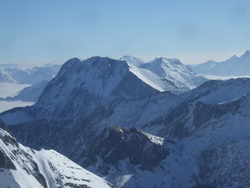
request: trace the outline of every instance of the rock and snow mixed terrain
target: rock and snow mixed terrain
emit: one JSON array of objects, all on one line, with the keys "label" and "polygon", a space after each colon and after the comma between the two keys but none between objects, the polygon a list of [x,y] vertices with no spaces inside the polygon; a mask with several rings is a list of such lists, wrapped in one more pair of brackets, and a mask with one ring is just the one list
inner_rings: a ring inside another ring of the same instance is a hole
[{"label": "rock and snow mixed terrain", "polygon": [[[83,167],[113,183],[117,187],[249,187],[250,162],[249,158],[250,152],[249,127],[250,117],[250,79],[245,78],[222,81],[216,80],[206,82],[194,89],[178,95],[165,91],[161,81],[168,75],[167,71],[174,65],[183,72],[188,68],[181,65],[177,60],[160,58],[147,65],[133,58],[128,59],[137,63],[115,60],[107,58],[94,57],[82,62],[75,58],[65,63],[57,76],[47,85],[38,102],[31,107],[10,110],[0,114],[0,118],[9,124],[8,128],[22,144],[35,148],[55,149]],[[180,79],[182,74],[176,73],[176,77]]]},{"label": "rock and snow mixed terrain", "polygon": [[62,188],[91,187],[95,188],[98,187],[111,187],[111,184],[105,181],[99,177],[84,169],[67,158],[57,152],[53,150],[43,150],[37,151],[19,144],[7,131],[3,130],[2,122],[1,121],[0,132],[0,186],[3,188],[7,187],[16,188],[23,188],[34,187],[49,188],[58,187]]},{"label": "rock and snow mixed terrain", "polygon": [[208,80],[203,77],[198,75],[192,71],[191,67],[182,64],[178,59],[170,58],[163,58],[165,57],[156,58],[153,60],[147,63],[135,57],[131,56],[125,56],[121,58],[120,59],[120,60],[124,60],[128,62],[131,66],[135,66],[140,68],[142,70],[148,70],[153,73],[157,75],[161,82],[158,82],[165,91],[171,91],[175,93],[180,93],[184,91],[187,91],[196,87],[200,85],[204,82]]},{"label": "rock and snow mixed terrain", "polygon": [[238,57],[235,55],[228,59],[228,60],[221,62],[217,62],[210,60],[202,64],[194,65],[193,64],[192,68],[196,73],[206,75],[226,76],[250,76],[250,50],[247,50],[242,56]]},{"label": "rock and snow mixed terrain", "polygon": [[[168,87],[172,85],[180,89],[181,90],[186,91],[194,88],[206,81],[206,79],[194,73],[190,67],[186,65],[183,65],[178,59],[174,59],[166,58],[160,57],[162,58],[157,58],[150,62],[145,64],[140,65],[141,68],[147,69],[153,72],[159,76],[159,77],[165,81],[165,83],[164,87],[167,88],[164,90],[169,90]],[[168,83],[173,83],[171,84]]]},{"label": "rock and snow mixed terrain", "polygon": [[144,82],[146,79],[143,74],[139,79],[134,72],[139,72],[134,69],[132,71],[126,61],[120,61],[108,58],[94,57],[81,62],[78,58],[71,59],[65,63],[56,77],[47,84],[37,103],[31,107],[28,107],[24,109],[17,109],[7,112],[0,117],[9,124],[45,118],[73,118],[94,109],[99,106],[109,103],[113,100],[122,98],[127,99],[138,99],[147,97],[157,92],[159,88],[153,81],[149,82]]}]

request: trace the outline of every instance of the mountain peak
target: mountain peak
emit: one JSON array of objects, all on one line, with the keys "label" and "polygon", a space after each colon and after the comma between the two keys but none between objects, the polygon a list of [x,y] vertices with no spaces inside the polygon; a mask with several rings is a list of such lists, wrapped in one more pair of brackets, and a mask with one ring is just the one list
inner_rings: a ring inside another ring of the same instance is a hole
[{"label": "mountain peak", "polygon": [[182,65],[182,64],[177,58],[173,58],[159,57],[160,58],[156,58],[149,63],[153,63],[151,62],[159,63],[169,63],[178,65]]},{"label": "mountain peak", "polygon": [[118,60],[126,61],[130,64],[137,66],[140,66],[141,64],[145,64],[145,62],[138,58],[133,56],[125,55],[123,57]]},{"label": "mountain peak", "polygon": [[229,60],[232,61],[233,59],[233,61],[238,59],[238,56],[234,55],[227,60],[228,62]]},{"label": "mountain peak", "polygon": [[[116,99],[141,99],[152,95],[160,91],[161,88],[155,87],[150,83],[145,81],[144,76],[141,71],[131,70],[127,62],[104,57],[95,56],[80,62],[80,60],[76,58],[68,60],[62,67],[60,71],[46,86],[36,104],[30,107],[30,110],[20,109],[20,113],[26,114],[27,119],[19,118],[21,122],[29,121],[34,118],[37,119],[48,117],[53,119],[60,118],[73,118],[97,107],[108,103]],[[7,115],[5,120],[7,120],[9,124],[20,121],[18,119],[8,121]]]},{"label": "mountain peak", "polygon": [[250,49],[246,50],[246,52],[240,57],[250,57]]}]

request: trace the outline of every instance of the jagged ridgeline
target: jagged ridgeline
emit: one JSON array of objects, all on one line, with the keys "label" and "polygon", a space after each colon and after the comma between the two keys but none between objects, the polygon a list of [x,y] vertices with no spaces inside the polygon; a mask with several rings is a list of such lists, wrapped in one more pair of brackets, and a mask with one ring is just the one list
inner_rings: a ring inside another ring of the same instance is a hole
[{"label": "jagged ridgeline", "polygon": [[37,151],[30,148],[24,146],[16,141],[16,139],[10,135],[7,131],[1,128],[5,127],[2,121],[0,121],[0,178],[1,182],[0,183],[1,187],[9,187],[13,188],[20,187],[42,187],[46,188],[55,187],[100,187],[112,187],[112,185],[106,181],[79,166],[54,150],[43,150]]},{"label": "jagged ridgeline", "polygon": [[[170,65],[181,66],[180,62],[174,59],[159,58],[147,65],[137,60],[136,66],[130,62],[98,57],[94,57],[84,61],[74,58],[64,64],[56,77],[51,80],[45,88],[37,103],[30,107],[14,109],[0,114],[0,118],[8,124],[8,128],[21,143],[36,149],[42,148],[49,149],[55,149],[83,167],[119,187],[249,187],[250,151],[249,143],[250,101],[250,79],[245,78],[222,81],[208,81],[194,89],[183,92],[175,92],[181,89],[171,81],[173,90],[168,90],[164,87],[166,75],[159,76],[162,70],[170,70]],[[150,67],[161,65],[164,69],[154,69]]]}]

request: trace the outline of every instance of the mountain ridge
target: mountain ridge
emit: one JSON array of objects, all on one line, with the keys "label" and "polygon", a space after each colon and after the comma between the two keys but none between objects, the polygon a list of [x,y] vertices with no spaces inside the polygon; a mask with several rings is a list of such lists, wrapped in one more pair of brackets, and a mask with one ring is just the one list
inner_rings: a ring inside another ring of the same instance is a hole
[{"label": "mountain ridge", "polygon": [[45,188],[52,187],[58,187],[58,186],[67,188],[74,187],[111,187],[111,184],[103,180],[99,177],[86,170],[79,166],[60,154],[53,150],[43,150],[37,151],[24,146],[17,142],[7,131],[2,129],[3,127],[2,122],[0,122],[1,125],[0,130],[0,178],[1,182],[0,183],[1,187],[9,187],[13,188],[24,187],[41,187]]},{"label": "mountain ridge", "polygon": [[239,57],[235,55],[224,61],[220,62],[218,62],[210,60],[204,63],[196,65],[192,65],[192,69],[199,74],[215,75],[220,76],[245,76],[250,75],[250,50],[247,50],[244,54]]}]

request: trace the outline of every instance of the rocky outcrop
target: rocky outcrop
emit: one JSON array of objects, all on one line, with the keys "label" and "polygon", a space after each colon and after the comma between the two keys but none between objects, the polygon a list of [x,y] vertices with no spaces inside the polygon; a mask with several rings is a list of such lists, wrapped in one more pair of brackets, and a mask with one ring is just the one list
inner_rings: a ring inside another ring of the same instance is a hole
[{"label": "rocky outcrop", "polygon": [[101,158],[105,164],[114,164],[121,160],[128,159],[132,165],[139,165],[141,169],[146,170],[151,170],[155,167],[168,155],[168,151],[164,147],[163,143],[159,144],[160,143],[154,143],[145,133],[141,132],[134,128],[127,130],[120,127],[112,126],[104,129],[101,134],[94,139],[88,146],[87,160],[85,162],[86,165],[88,165],[95,162],[97,157]]}]

